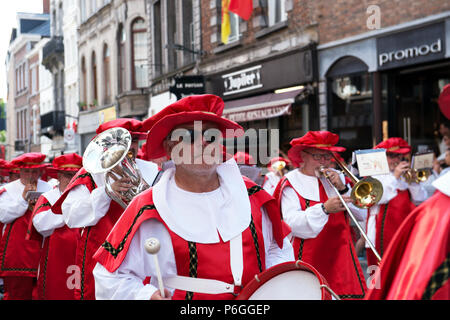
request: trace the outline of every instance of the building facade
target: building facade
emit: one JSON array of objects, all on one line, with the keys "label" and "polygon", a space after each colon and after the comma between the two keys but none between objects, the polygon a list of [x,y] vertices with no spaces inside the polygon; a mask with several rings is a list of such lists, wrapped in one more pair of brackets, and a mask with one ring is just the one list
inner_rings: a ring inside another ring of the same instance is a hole
[{"label": "building facade", "polygon": [[78,28],[79,94],[79,103],[80,109],[78,131],[81,137],[81,149],[83,150],[95,135],[95,131],[101,123],[120,117],[131,117],[141,119],[147,116],[148,108],[148,86],[147,73],[148,62],[146,58],[147,47],[148,19],[144,0],[122,1],[93,1],[79,0],[80,20]]}]

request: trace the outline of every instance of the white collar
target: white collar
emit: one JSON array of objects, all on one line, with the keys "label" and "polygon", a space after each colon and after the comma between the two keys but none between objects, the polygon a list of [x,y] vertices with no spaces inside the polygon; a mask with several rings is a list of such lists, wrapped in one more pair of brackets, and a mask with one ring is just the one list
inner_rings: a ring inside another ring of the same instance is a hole
[{"label": "white collar", "polygon": [[158,165],[152,162],[143,160],[136,158],[136,164],[142,176],[142,177],[149,186],[153,186],[152,185],[159,171],[158,170]]},{"label": "white collar", "polygon": [[[299,169],[289,171],[286,176],[292,186],[299,195],[306,199],[318,202],[320,201],[320,195],[318,178],[314,176],[305,175]],[[319,178],[323,185],[328,198],[329,198],[337,195],[334,190],[324,178]],[[341,173],[340,175],[341,181],[345,182],[345,176]]]},{"label": "white collar", "polygon": [[450,197],[450,170],[442,176],[439,177],[439,178],[432,182],[432,185],[441,192],[445,194]]},{"label": "white collar", "polygon": [[[169,168],[163,174],[160,181],[153,188],[153,200],[158,213],[170,229],[185,240],[200,243],[216,243],[220,241],[219,234],[223,241],[226,242],[243,232],[249,226],[251,219],[251,207],[246,186],[235,160],[232,158],[216,168],[219,177],[220,187],[216,190],[209,193],[191,193],[183,190],[179,190],[174,179],[175,168]],[[223,200],[218,206],[220,206],[217,211],[212,211],[211,208],[198,201],[200,197],[213,197],[217,196],[216,191],[220,193]],[[196,203],[188,203],[190,195]],[[175,208],[182,208],[182,211]],[[180,200],[184,203],[182,203],[176,200]]]},{"label": "white collar", "polygon": [[45,192],[43,195],[50,203],[52,207],[57,200],[58,200],[62,193],[61,192],[59,188],[59,186],[55,186],[54,188],[49,191]]},{"label": "white collar", "polygon": [[[10,196],[17,199],[22,199],[23,201],[22,195],[25,187],[26,186],[21,183],[20,179],[18,179],[5,185],[4,187]],[[41,192],[46,192],[50,190],[51,190],[51,186],[46,182],[42,180],[38,179],[38,181],[36,191]]]}]

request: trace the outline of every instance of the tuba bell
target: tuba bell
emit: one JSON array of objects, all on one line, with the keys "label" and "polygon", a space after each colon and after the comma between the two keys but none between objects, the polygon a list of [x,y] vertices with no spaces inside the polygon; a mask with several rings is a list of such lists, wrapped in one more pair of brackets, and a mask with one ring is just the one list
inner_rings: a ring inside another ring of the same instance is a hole
[{"label": "tuba bell", "polygon": [[[131,147],[132,137],[128,130],[120,127],[116,127],[107,130],[101,133],[92,140],[87,147],[83,155],[83,166],[88,173],[95,174],[104,173],[105,190],[108,195],[125,209],[134,197],[150,187],[143,178],[136,164]],[[112,188],[112,184],[116,181],[125,177],[130,178],[132,186],[127,192],[116,193]]]}]

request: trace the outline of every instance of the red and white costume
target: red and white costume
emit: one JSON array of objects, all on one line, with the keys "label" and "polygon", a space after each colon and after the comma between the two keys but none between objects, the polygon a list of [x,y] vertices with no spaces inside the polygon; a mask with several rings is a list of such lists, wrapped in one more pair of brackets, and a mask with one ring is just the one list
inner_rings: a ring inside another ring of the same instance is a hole
[{"label": "red and white costume", "polygon": [[374,300],[386,299],[391,300],[450,300],[449,268],[450,252],[450,172],[433,182],[433,185],[437,190],[433,196],[413,210],[399,227],[387,249],[380,265],[380,277],[375,287],[368,292],[367,299]]},{"label": "red and white costume", "polygon": [[[402,178],[398,179],[392,174],[373,176],[382,183],[383,189],[383,195],[379,202],[368,210],[368,216],[366,229],[368,237],[375,246],[376,250],[382,257],[394,234],[400,225],[413,209],[419,204],[426,200],[429,196],[422,183],[418,184],[414,182],[410,184],[406,183]],[[387,152],[406,154],[410,152],[411,148],[404,139],[396,137],[392,137],[377,145],[374,149],[381,148],[385,148]],[[378,264],[378,260],[370,249],[366,242],[367,261],[369,266]]]},{"label": "red and white costume", "polygon": [[[203,193],[189,192],[179,187],[175,181],[176,167],[165,170],[160,180],[153,188],[142,193],[132,201],[95,256],[98,262],[94,270],[96,285],[96,298],[101,299],[150,299],[157,289],[157,274],[153,258],[145,251],[144,242],[148,237],[157,237],[161,244],[158,258],[165,287],[171,291],[173,299],[232,299],[254,276],[272,265],[293,260],[292,247],[286,237],[290,230],[281,220],[276,201],[259,186],[242,176],[236,161],[232,158],[216,167],[220,187],[212,191]],[[236,123],[221,117],[224,106],[223,99],[213,95],[194,95],[179,100],[145,121],[150,131],[147,140],[147,152],[150,159],[168,156],[162,143],[177,125],[199,121],[215,122],[225,138],[229,136],[227,128],[234,134],[236,129],[243,129]],[[150,283],[144,285],[144,280],[150,276]]]},{"label": "red and white costume", "polygon": [[[19,179],[2,186],[5,191],[0,194],[0,222],[4,224],[2,236],[0,243],[0,275],[4,280],[6,294],[5,299],[31,299],[34,282],[37,272],[41,250],[41,244],[39,240],[34,238],[26,240],[27,231],[32,212],[29,208],[28,202],[24,200],[22,196],[25,187]],[[29,153],[21,156],[13,160],[13,162],[17,160],[18,167],[34,167],[39,168],[41,163],[45,158],[45,154]],[[47,183],[39,179],[37,183],[37,192],[45,192],[51,189]]]},{"label": "red and white costume", "polygon": [[[180,189],[176,184],[174,178],[174,168],[165,171],[160,181],[152,189],[135,198],[127,209],[96,256],[99,262],[94,270],[97,299],[149,299],[157,289],[156,272],[153,259],[145,250],[144,242],[149,236],[158,238],[161,243],[161,248],[158,257],[163,279],[166,286],[173,294],[173,299],[234,299],[233,293],[238,293],[240,286],[244,286],[256,274],[269,267],[282,262],[295,260],[292,254],[292,247],[285,236],[289,232],[289,228],[281,223],[275,201],[260,187],[242,177],[234,160],[232,159],[216,168],[220,182],[220,188],[207,193],[193,193]],[[143,285],[143,281],[147,276],[151,277],[150,284]],[[128,230],[132,231],[124,238]],[[193,271],[192,264],[196,265]]]},{"label": "red and white costume", "polygon": [[[71,181],[60,198],[54,206],[54,212],[62,215],[65,224],[70,228],[81,229],[76,252],[76,264],[79,268],[81,276],[81,283],[79,288],[75,288],[74,292],[76,300],[91,300],[95,299],[95,285],[92,273],[96,262],[91,258],[104,241],[112,228],[123,212],[124,210],[119,204],[111,199],[105,191],[104,178],[104,174],[98,174],[92,175],[82,168]],[[141,124],[140,121],[133,119],[117,119],[101,125],[97,130],[98,134],[112,127],[123,127],[132,133],[141,134],[138,130]],[[157,165],[147,161],[136,159],[136,163],[145,181],[151,186],[158,172]]]},{"label": "red and white costume", "polygon": [[277,157],[272,159],[271,159],[267,167],[269,171],[265,174],[264,179],[262,186],[269,194],[273,195],[274,192],[278,184],[282,177],[281,176],[277,171],[276,168],[272,168],[273,165],[275,165],[280,162],[284,162],[285,166],[289,164],[290,162],[289,160],[281,157]]}]

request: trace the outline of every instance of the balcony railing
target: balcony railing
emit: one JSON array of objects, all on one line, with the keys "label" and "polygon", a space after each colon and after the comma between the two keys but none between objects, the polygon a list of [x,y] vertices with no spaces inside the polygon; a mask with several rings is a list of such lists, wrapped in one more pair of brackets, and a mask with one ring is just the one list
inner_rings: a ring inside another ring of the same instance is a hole
[{"label": "balcony railing", "polygon": [[43,58],[42,63],[46,68],[50,70],[52,66],[56,65],[58,63],[64,63],[64,48],[63,37],[59,36],[56,36],[51,38],[49,42],[44,46],[43,51]]},{"label": "balcony railing", "polygon": [[48,113],[41,115],[41,130],[44,132],[54,131],[57,132],[63,132],[65,127],[65,111],[53,111]]}]

